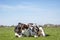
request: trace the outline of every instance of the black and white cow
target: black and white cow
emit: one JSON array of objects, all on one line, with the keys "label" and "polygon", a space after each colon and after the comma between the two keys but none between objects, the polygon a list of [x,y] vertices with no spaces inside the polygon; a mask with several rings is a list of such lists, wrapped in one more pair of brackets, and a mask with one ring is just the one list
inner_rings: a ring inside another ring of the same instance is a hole
[{"label": "black and white cow", "polygon": [[20,37],[21,37],[24,32],[24,30],[27,30],[28,28],[28,26],[27,25],[22,23],[18,23],[18,25],[16,26],[14,30],[15,32],[15,36]]},{"label": "black and white cow", "polygon": [[[38,26],[36,24],[33,24],[33,23],[28,23],[27,25],[22,23],[18,23],[18,25],[15,27],[14,31],[15,31],[15,35],[16,37],[22,37],[23,35],[26,35],[26,34],[24,34],[26,32],[26,33],[29,33],[27,34],[28,36],[32,36],[33,35],[34,37],[37,37],[42,35],[42,36],[45,36],[45,34],[43,28]],[[29,34],[29,35],[28,34]]]},{"label": "black and white cow", "polygon": [[43,30],[42,26],[40,26],[34,23],[30,23],[28,24],[30,29],[33,30],[34,34],[35,33],[34,37],[43,36],[45,36],[44,30]]}]

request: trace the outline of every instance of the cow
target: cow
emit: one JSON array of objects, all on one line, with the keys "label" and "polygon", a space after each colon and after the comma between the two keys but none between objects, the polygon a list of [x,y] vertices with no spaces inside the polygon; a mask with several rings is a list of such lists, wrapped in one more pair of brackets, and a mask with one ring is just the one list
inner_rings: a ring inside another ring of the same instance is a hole
[{"label": "cow", "polygon": [[35,23],[30,23],[28,24],[30,28],[30,29],[34,31],[35,32],[35,36],[34,37],[42,36],[46,36],[46,35],[42,27],[43,26],[40,26]]},{"label": "cow", "polygon": [[18,37],[22,37],[22,35],[23,35],[27,36],[23,33],[26,32],[30,35],[28,35],[29,37],[33,35],[35,37],[39,37],[40,35],[45,36],[44,29],[43,31],[42,27],[40,27],[37,25],[33,23],[28,23],[27,25],[22,23],[17,23],[19,24],[15,27],[14,32],[15,30],[15,36]]},{"label": "cow", "polygon": [[23,32],[25,32],[23,31],[28,29],[28,26],[27,25],[22,23],[18,23],[18,25],[16,26],[14,30],[16,38],[17,37],[21,37]]}]

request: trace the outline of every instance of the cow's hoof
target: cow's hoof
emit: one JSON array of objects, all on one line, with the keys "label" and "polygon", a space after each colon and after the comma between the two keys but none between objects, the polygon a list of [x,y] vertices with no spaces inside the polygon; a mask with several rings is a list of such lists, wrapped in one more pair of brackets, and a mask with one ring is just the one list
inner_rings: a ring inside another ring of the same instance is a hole
[{"label": "cow's hoof", "polygon": [[39,37],[35,35],[34,37],[37,38],[35,37]]}]

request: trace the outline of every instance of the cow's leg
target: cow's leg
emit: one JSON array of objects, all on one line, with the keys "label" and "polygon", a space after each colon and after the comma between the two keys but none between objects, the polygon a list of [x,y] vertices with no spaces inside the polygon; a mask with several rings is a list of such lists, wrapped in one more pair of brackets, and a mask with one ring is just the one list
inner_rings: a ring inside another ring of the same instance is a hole
[{"label": "cow's leg", "polygon": [[39,30],[43,31],[41,33],[44,37],[45,35],[44,31],[42,27],[39,27]]},{"label": "cow's leg", "polygon": [[34,35],[34,37],[39,37],[36,35]]},{"label": "cow's leg", "polygon": [[33,32],[34,36],[34,37],[38,37],[37,33]]}]

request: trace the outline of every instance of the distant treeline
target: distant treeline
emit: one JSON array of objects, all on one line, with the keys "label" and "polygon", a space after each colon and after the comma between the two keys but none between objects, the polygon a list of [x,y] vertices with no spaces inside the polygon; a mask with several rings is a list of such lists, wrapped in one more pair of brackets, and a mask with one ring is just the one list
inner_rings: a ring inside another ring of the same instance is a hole
[{"label": "distant treeline", "polygon": [[0,27],[15,27],[15,25],[8,26],[6,25],[0,25]]},{"label": "distant treeline", "polygon": [[[60,27],[60,25],[48,24],[43,24],[45,25],[40,25],[38,26],[47,27]],[[15,25],[8,26],[4,25],[0,25],[0,27],[15,27]]]},{"label": "distant treeline", "polygon": [[43,27],[60,27],[60,25],[59,25],[55,24],[57,25],[51,24],[44,24]]}]

